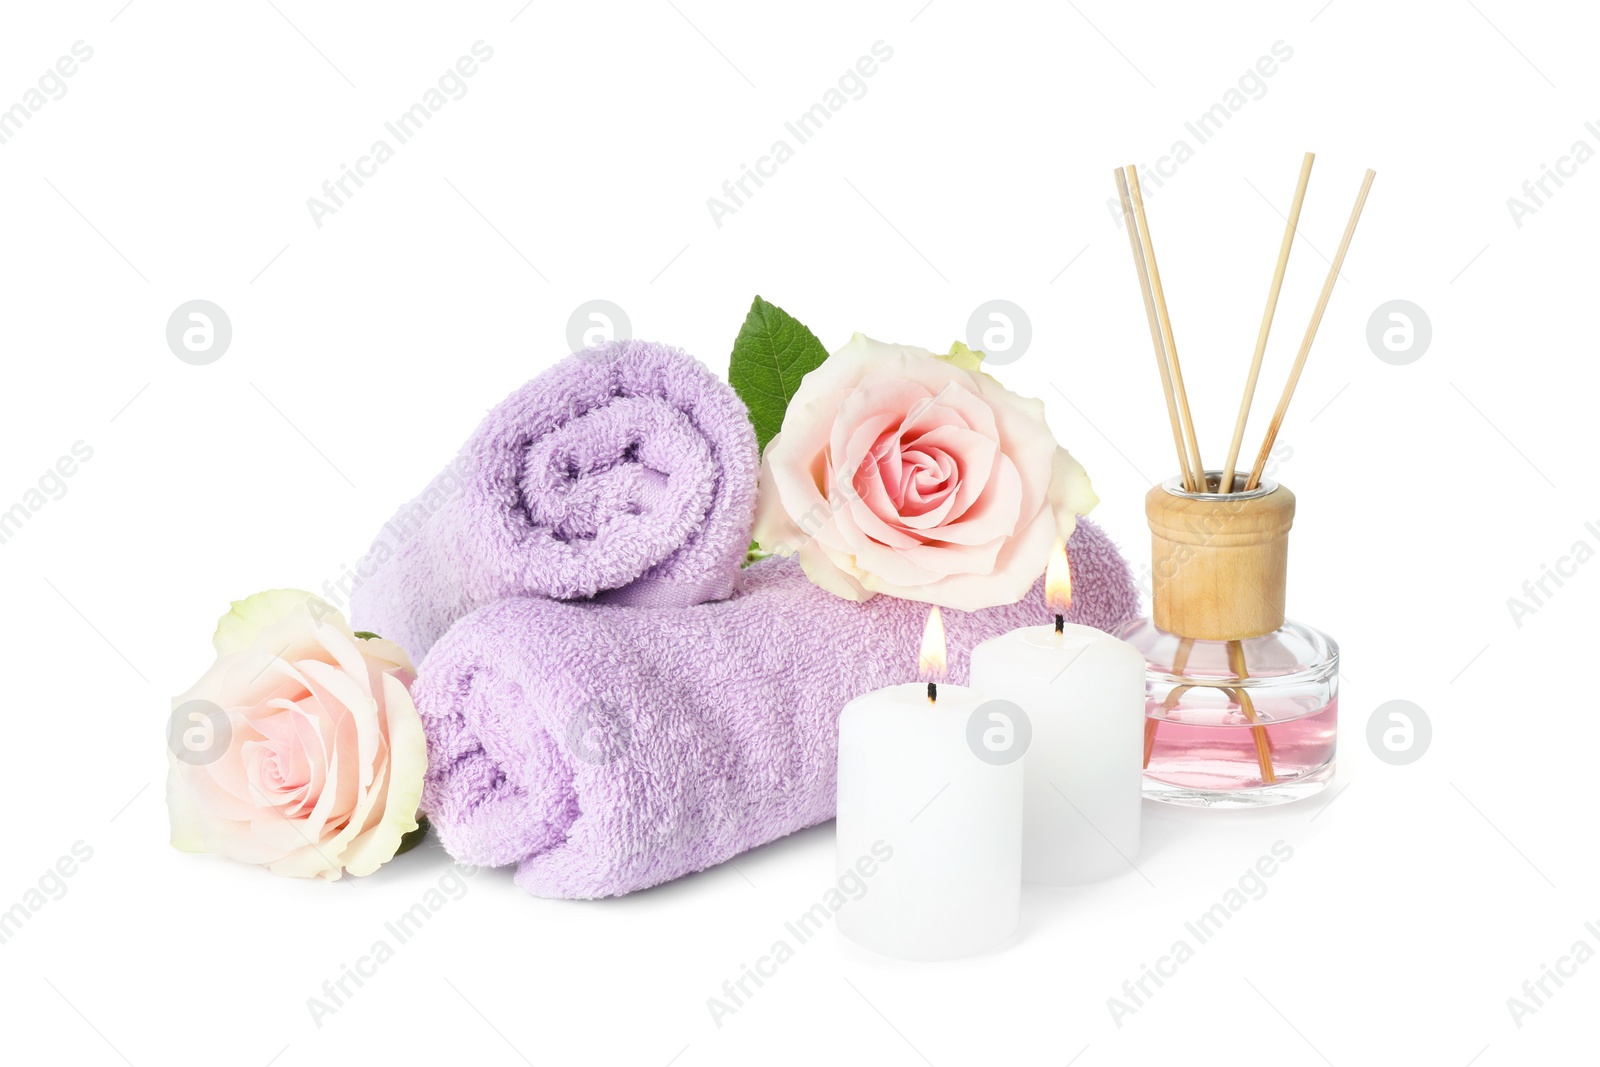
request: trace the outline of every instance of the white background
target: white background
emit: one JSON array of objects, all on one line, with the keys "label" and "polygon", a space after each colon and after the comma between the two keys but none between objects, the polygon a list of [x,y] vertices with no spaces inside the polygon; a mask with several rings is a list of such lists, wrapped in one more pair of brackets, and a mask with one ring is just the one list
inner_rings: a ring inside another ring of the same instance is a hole
[{"label": "white background", "polygon": [[[299,0],[8,5],[0,41],[0,108],[15,102],[79,39],[94,55],[0,150],[0,308],[6,372],[0,425],[0,511],[81,440],[94,454],[0,551],[7,721],[0,909],[15,903],[78,840],[94,855],[0,952],[0,1041],[12,1062],[259,1064],[420,1062],[669,1064],[1568,1063],[1592,1060],[1600,962],[1586,965],[1518,1028],[1505,1003],[1600,921],[1593,833],[1595,567],[1585,565],[1518,627],[1505,603],[1600,521],[1591,479],[1597,162],[1583,167],[1517,227],[1505,201],[1593,131],[1595,15],[1576,4],[1320,2],[1202,5],[715,2],[318,5]],[[1182,137],[1195,153],[1147,203],[1206,457],[1223,453],[1302,151],[1319,153],[1249,441],[1258,441],[1366,166],[1379,176],[1281,440],[1293,448],[1277,475],[1299,494],[1289,611],[1340,639],[1346,666],[1337,792],[1262,814],[1148,812],[1139,871],[1078,891],[1027,890],[1022,933],[1002,952],[946,966],[899,966],[854,952],[830,930],[718,1028],[705,1004],[832,881],[831,824],[658,889],[598,904],[536,900],[486,871],[319,1029],[305,1005],[447,870],[435,844],[362,881],[304,883],[168,849],[162,788],[166,704],[207,666],[211,627],[229,600],[272,586],[323,587],[506,392],[564,355],[568,314],[593,297],[625,307],[636,335],[683,345],[719,371],[754,293],[787,307],[833,348],[855,331],[943,350],[985,299],[1014,300],[1032,317],[1032,347],[998,374],[1016,391],[1044,397],[1057,435],[1089,468],[1104,502],[1094,517],[1144,566],[1143,490],[1175,467],[1126,240],[1106,209],[1115,164],[1151,164]],[[1280,839],[1295,854],[1220,934],[1119,1028],[1106,1004]],[[881,39],[894,57],[720,229],[704,204]],[[319,229],[305,206],[480,39],[495,51],[466,87]],[[1412,300],[1432,319],[1432,347],[1407,367],[1380,362],[1365,343],[1367,317],[1389,299]],[[233,345],[208,367],[180,363],[163,336],[172,309],[201,297],[231,316]],[[1432,716],[1433,746],[1409,767],[1380,763],[1365,741],[1372,710],[1403,697]],[[1183,125],[1215,104],[1279,40],[1294,53],[1214,138],[1200,145]]]}]

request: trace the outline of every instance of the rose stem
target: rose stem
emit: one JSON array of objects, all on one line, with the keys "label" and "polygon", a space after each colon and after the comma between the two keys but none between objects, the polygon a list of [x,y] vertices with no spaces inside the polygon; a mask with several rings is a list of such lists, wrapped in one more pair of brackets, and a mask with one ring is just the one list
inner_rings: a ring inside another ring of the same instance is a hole
[{"label": "rose stem", "polygon": [[1253,489],[1259,485],[1268,457],[1287,411],[1336,281],[1375,175],[1374,170],[1368,169],[1320,294],[1289,377],[1253,467],[1245,489]]},{"label": "rose stem", "polygon": [[1186,490],[1193,492],[1197,487],[1193,484],[1170,373],[1153,300],[1148,271],[1137,230],[1126,176],[1120,167],[1114,173],[1144,305],[1169,417],[1174,444],[1180,463],[1180,468]]},{"label": "rose stem", "polygon": [[1207,489],[1205,470],[1198,445],[1191,410],[1187,399],[1181,367],[1154,252],[1135,165],[1129,165],[1126,170],[1130,194],[1139,225],[1141,245],[1148,269],[1152,294],[1166,354],[1170,364],[1171,378],[1178,408],[1183,420],[1186,441],[1193,466],[1193,483],[1196,491],[1203,492]]},{"label": "rose stem", "polygon": [[1219,492],[1229,493],[1233,491],[1234,474],[1268,339],[1298,224],[1314,160],[1314,153],[1306,152],[1304,157],[1282,240],[1241,403],[1219,486]]}]

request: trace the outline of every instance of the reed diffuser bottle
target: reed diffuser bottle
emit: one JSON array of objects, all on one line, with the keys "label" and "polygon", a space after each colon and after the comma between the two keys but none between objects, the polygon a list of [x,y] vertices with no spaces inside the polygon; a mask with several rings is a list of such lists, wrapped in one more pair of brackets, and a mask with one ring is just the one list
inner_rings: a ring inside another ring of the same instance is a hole
[{"label": "reed diffuser bottle", "polygon": [[1115,177],[1182,476],[1152,488],[1145,501],[1153,548],[1153,614],[1125,625],[1117,635],[1140,651],[1146,659],[1147,695],[1144,743],[1144,795],[1161,801],[1203,807],[1251,807],[1300,799],[1323,790],[1334,773],[1339,652],[1331,637],[1284,618],[1288,535],[1296,510],[1292,492],[1262,478],[1376,174],[1368,169],[1255,462],[1248,474],[1234,473],[1315,155],[1304,154],[1224,469],[1208,471],[1202,461],[1135,166],[1117,170]]},{"label": "reed diffuser bottle", "polygon": [[1288,537],[1296,502],[1290,490],[1266,480],[1254,489],[1244,490],[1246,475],[1238,474],[1235,493],[1215,493],[1220,473],[1207,471],[1207,493],[1187,492],[1180,477],[1154,487],[1146,497],[1146,512],[1153,540],[1153,617],[1134,620],[1116,634],[1146,656],[1147,690],[1144,753],[1144,795],[1165,802],[1208,807],[1244,807],[1281,803],[1309,796],[1323,789],[1333,775],[1338,698],[1338,648],[1330,636],[1284,617]]}]

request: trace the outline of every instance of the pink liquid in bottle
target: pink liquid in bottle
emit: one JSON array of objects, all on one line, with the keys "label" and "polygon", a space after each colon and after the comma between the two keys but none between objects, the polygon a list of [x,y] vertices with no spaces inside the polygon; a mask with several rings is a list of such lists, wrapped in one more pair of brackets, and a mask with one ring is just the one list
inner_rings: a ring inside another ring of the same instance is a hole
[{"label": "pink liquid in bottle", "polygon": [[1145,796],[1165,802],[1204,807],[1244,807],[1282,803],[1318,793],[1332,777],[1336,742],[1338,646],[1323,633],[1291,621],[1270,634],[1234,642],[1183,639],[1160,630],[1147,618],[1126,624],[1118,634],[1146,656]]}]

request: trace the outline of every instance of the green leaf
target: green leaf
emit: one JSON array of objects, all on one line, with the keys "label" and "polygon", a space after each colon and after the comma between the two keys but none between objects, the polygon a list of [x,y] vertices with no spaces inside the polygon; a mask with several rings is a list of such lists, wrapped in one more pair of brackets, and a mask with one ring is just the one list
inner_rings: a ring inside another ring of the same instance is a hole
[{"label": "green leaf", "polygon": [[354,631],[353,636],[360,639],[369,640],[381,640],[378,634],[368,631]]},{"label": "green leaf", "polygon": [[427,816],[419,814],[417,818],[417,828],[403,836],[395,854],[397,856],[409,851],[421,844],[429,832],[430,826]]},{"label": "green leaf", "polygon": [[780,430],[786,410],[804,376],[823,362],[829,353],[808,328],[780,308],[757,295],[735,342],[730,362],[729,381],[748,409],[761,451]]}]

